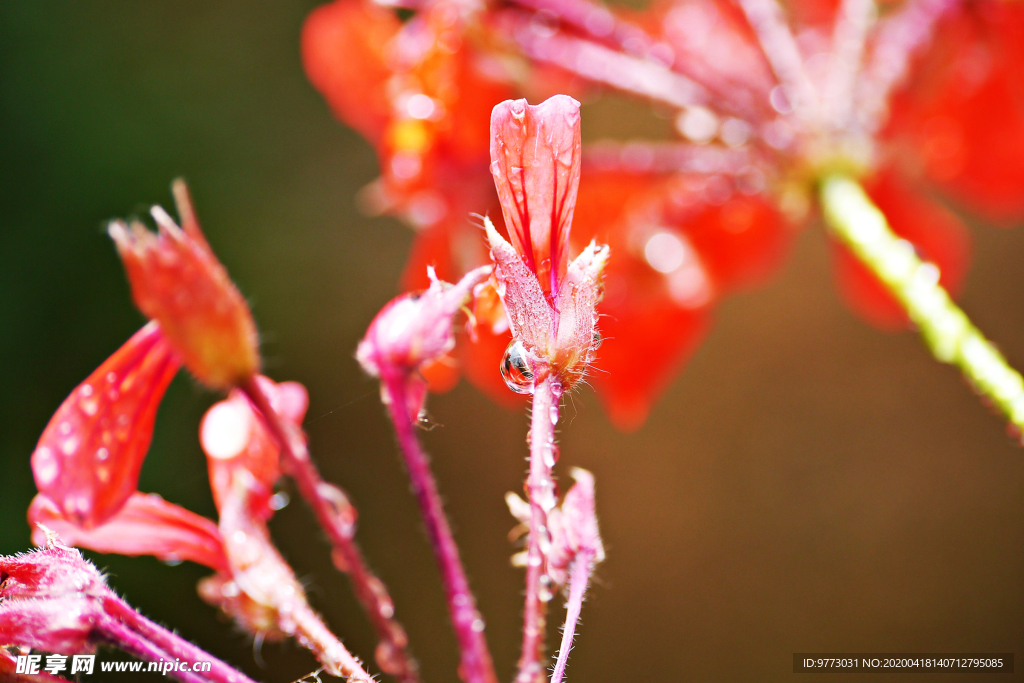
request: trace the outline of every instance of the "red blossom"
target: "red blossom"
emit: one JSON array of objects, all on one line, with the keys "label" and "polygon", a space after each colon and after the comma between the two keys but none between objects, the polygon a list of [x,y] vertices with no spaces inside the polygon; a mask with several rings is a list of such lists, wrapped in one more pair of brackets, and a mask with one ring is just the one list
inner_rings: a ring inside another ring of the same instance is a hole
[{"label": "red blossom", "polygon": [[103,523],[116,513],[135,490],[143,461],[150,445],[157,409],[165,390],[181,364],[157,323],[150,323],[140,330],[72,392],[48,423],[32,456],[32,468],[39,493],[60,504],[62,515],[77,526],[87,528]]},{"label": "red blossom", "polygon": [[208,245],[200,230],[184,183],[178,180],[173,187],[182,223],[181,228],[158,206],[151,212],[159,227],[156,235],[137,221],[129,226],[117,221],[110,225],[109,232],[124,263],[136,305],[148,317],[157,321],[191,373],[207,386],[217,389],[229,389],[258,373],[260,363],[257,331],[247,304]]}]

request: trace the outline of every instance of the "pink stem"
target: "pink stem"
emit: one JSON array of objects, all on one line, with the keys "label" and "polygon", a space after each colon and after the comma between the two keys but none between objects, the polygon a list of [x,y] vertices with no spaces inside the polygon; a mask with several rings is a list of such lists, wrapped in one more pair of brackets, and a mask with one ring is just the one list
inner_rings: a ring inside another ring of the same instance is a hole
[{"label": "pink stem", "polygon": [[563,630],[559,653],[550,683],[561,683],[569,654],[571,650],[584,596],[589,582],[593,553],[584,551],[579,553],[573,562],[569,580],[569,593],[565,625]]},{"label": "pink stem", "polygon": [[[96,625],[96,629],[103,638],[120,649],[143,661],[152,662],[165,662],[174,661],[175,657],[151,643],[145,638],[112,617],[107,617],[100,620]],[[168,670],[167,675],[184,683],[209,683],[222,680],[210,676],[200,675],[189,672]],[[190,660],[190,665],[196,661],[207,661],[203,660]],[[250,680],[244,677],[238,680]]]},{"label": "pink stem", "polygon": [[656,62],[624,54],[601,44],[576,37],[561,31],[539,28],[532,15],[519,11],[509,10],[501,14],[503,27],[528,57],[537,61],[548,63],[566,70],[594,83],[601,84],[678,109],[710,102],[709,94],[704,88],[685,76],[677,73]]},{"label": "pink stem", "polygon": [[188,663],[207,662],[211,663],[211,671],[204,673],[205,679],[219,683],[254,683],[250,678],[174,633],[164,628],[142,615],[117,596],[112,594],[103,598],[104,611],[133,632],[166,654],[165,658],[171,660],[178,658]]},{"label": "pink stem", "polygon": [[370,570],[354,538],[354,512],[344,493],[334,486],[323,481],[315,465],[311,459],[302,434],[276,412],[258,382],[253,377],[239,387],[247,396],[262,417],[265,425],[280,447],[285,464],[300,493],[313,510],[319,524],[327,535],[333,547],[335,564],[349,576],[355,593],[367,614],[378,636],[379,642],[376,658],[381,669],[404,683],[417,683],[419,679],[417,666],[408,651],[408,639],[403,628],[394,618],[394,605],[383,582]]},{"label": "pink stem", "polygon": [[550,577],[547,573],[547,556],[550,550],[551,539],[547,524],[548,515],[556,505],[556,494],[552,471],[556,458],[554,431],[559,415],[559,405],[562,389],[556,378],[544,370],[534,375],[543,378],[536,382],[534,388],[530,435],[530,467],[526,487],[531,509],[527,557],[526,586],[522,648],[516,683],[536,683],[544,680],[544,670],[541,661],[544,649],[546,629],[546,604],[551,598]]},{"label": "pink stem", "polygon": [[409,392],[407,375],[392,371],[381,374],[387,406],[391,418],[442,578],[450,615],[460,650],[460,677],[467,683],[498,683],[486,640],[483,633],[484,623],[477,609],[442,502],[436,483],[429,466],[429,460],[418,439],[407,409]]}]

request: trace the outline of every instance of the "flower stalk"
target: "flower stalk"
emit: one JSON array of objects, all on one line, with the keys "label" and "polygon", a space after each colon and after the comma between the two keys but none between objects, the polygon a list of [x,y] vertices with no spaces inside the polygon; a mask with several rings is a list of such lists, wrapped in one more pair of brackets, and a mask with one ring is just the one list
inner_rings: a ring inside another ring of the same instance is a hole
[{"label": "flower stalk", "polygon": [[557,458],[554,430],[559,418],[559,405],[563,389],[557,378],[550,374],[541,378],[541,373],[535,372],[538,379],[534,386],[531,426],[529,434],[530,460],[526,491],[530,507],[528,546],[526,562],[526,587],[522,647],[516,683],[536,683],[544,678],[543,656],[546,632],[546,606],[553,596],[553,588],[547,565],[552,543],[547,515],[556,507],[556,491],[552,471]]},{"label": "flower stalk", "polygon": [[415,433],[415,427],[406,408],[410,400],[407,374],[389,373],[381,376],[385,400],[407,468],[414,493],[417,500],[440,571],[450,615],[460,650],[460,677],[467,683],[496,683],[497,679],[484,634],[484,622],[476,606],[443,505],[428,459]]},{"label": "flower stalk", "polygon": [[898,237],[890,228],[884,215],[873,203],[858,183],[844,176],[829,176],[820,183],[820,198],[826,222],[831,232],[866,266],[871,270],[906,310],[934,357],[941,362],[955,365],[976,390],[1007,418],[1014,432],[1024,433],[1024,379],[953,301],[939,283],[939,272],[936,266],[918,257],[912,244]]},{"label": "flower stalk", "polygon": [[335,486],[324,482],[310,456],[302,435],[274,410],[269,398],[254,377],[239,387],[256,409],[268,430],[279,445],[287,472],[293,478],[300,493],[310,506],[332,545],[335,565],[348,575],[358,599],[367,613],[379,639],[376,660],[381,669],[404,683],[415,683],[419,680],[418,667],[408,651],[408,638],[403,628],[394,618],[394,604],[383,582],[372,572],[355,540],[355,510],[343,492]]},{"label": "flower stalk", "polygon": [[561,683],[573,641],[582,606],[583,601],[588,585],[595,553],[588,551],[583,551],[577,556],[572,565],[569,577],[569,592],[567,606],[566,618],[556,664],[551,679],[551,683]]}]

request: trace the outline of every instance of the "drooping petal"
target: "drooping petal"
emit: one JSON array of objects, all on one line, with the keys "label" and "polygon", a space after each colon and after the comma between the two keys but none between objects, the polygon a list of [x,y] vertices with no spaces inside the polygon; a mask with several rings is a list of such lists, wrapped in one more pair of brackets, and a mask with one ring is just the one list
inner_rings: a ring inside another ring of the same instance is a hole
[{"label": "drooping petal", "polygon": [[[273,513],[270,502],[274,485],[280,477],[280,450],[275,439],[269,434],[247,398],[239,390],[233,390],[226,399],[215,404],[207,411],[200,426],[200,443],[207,457],[211,487],[216,507],[220,510],[231,488],[235,471],[241,469],[249,473],[258,489],[250,494],[261,503],[252,505],[262,519],[268,519]],[[275,410],[297,427],[301,426],[308,406],[308,394],[304,386],[296,382],[275,383],[268,378],[259,375],[258,379]]]},{"label": "drooping petal", "polygon": [[491,116],[491,170],[512,242],[527,268],[534,272],[544,292],[553,297],[568,263],[567,247],[580,178],[581,150],[579,102],[565,95],[557,95],[538,105],[528,105],[526,100],[507,101],[495,106]]},{"label": "drooping petal", "polygon": [[[218,570],[227,567],[222,545],[222,540],[215,524],[208,519],[167,501],[158,495],[138,493],[132,495],[120,510],[103,524],[90,529],[83,529],[68,521],[54,502],[42,494],[36,496],[30,507],[28,515],[31,524],[42,524],[53,530],[70,545],[86,548],[99,552],[131,556],[150,555],[165,561],[191,561]],[[33,542],[40,546],[46,543],[45,532],[36,527],[33,533]]]},{"label": "drooping petal", "polygon": [[160,230],[154,234],[138,222],[128,226],[119,222],[112,223],[108,230],[124,263],[136,305],[148,317],[157,321],[191,373],[207,386],[217,389],[229,389],[257,373],[260,365],[257,331],[247,304],[202,236],[183,183],[174,183],[181,216],[191,218],[182,229],[158,206],[152,212]]},{"label": "drooping petal", "polygon": [[38,491],[60,505],[62,513],[71,523],[86,528],[101,524],[115,514],[136,489],[140,470],[151,441],[157,409],[167,387],[181,364],[156,323],[150,323],[140,330],[72,392],[48,423],[32,456],[32,467]]},{"label": "drooping petal", "polygon": [[[970,242],[967,230],[955,215],[911,190],[895,171],[885,170],[865,184],[868,194],[885,215],[893,232],[911,243],[922,258],[938,266],[941,284],[951,293],[957,293],[965,276],[969,260]],[[909,319],[903,307],[893,297],[875,275],[866,268],[843,246],[833,242],[834,270],[840,291],[851,308],[869,322],[883,329],[900,329],[909,326]]]}]

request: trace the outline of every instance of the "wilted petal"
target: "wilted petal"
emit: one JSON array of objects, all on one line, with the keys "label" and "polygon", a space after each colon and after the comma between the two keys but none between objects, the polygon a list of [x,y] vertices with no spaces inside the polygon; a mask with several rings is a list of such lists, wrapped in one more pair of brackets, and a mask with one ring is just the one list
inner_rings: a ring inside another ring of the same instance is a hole
[{"label": "wilted petal", "polygon": [[491,168],[506,224],[513,244],[527,267],[535,273],[543,291],[551,297],[557,296],[559,283],[568,263],[567,247],[580,178],[581,151],[579,102],[565,95],[557,95],[538,105],[528,105],[526,100],[507,101],[495,106],[491,118]]},{"label": "wilted petal", "polygon": [[[53,530],[70,545],[86,548],[103,553],[111,553],[131,556],[150,555],[165,561],[191,561],[216,569],[223,569],[226,565],[221,538],[216,525],[208,519],[167,501],[155,494],[134,493],[117,513],[102,525],[89,529],[82,529],[67,521],[57,506],[44,495],[37,495],[33,501],[28,514],[30,523],[44,525]],[[40,546],[46,543],[46,533],[37,527],[33,532],[33,542]]]},{"label": "wilted petal", "polygon": [[109,232],[124,263],[136,305],[148,317],[157,321],[191,373],[208,387],[228,390],[257,373],[260,365],[256,327],[246,302],[208,246],[199,229],[184,185],[179,181],[174,188],[184,226],[183,230],[158,206],[152,212],[159,229],[155,234],[138,222],[130,226],[117,222],[110,225]]},{"label": "wilted petal", "polygon": [[139,473],[150,444],[157,409],[167,387],[181,364],[157,324],[150,323],[139,331],[70,394],[47,425],[32,456],[32,467],[38,491],[61,506],[62,515],[73,524],[84,527],[101,524],[117,511],[136,489]]}]

